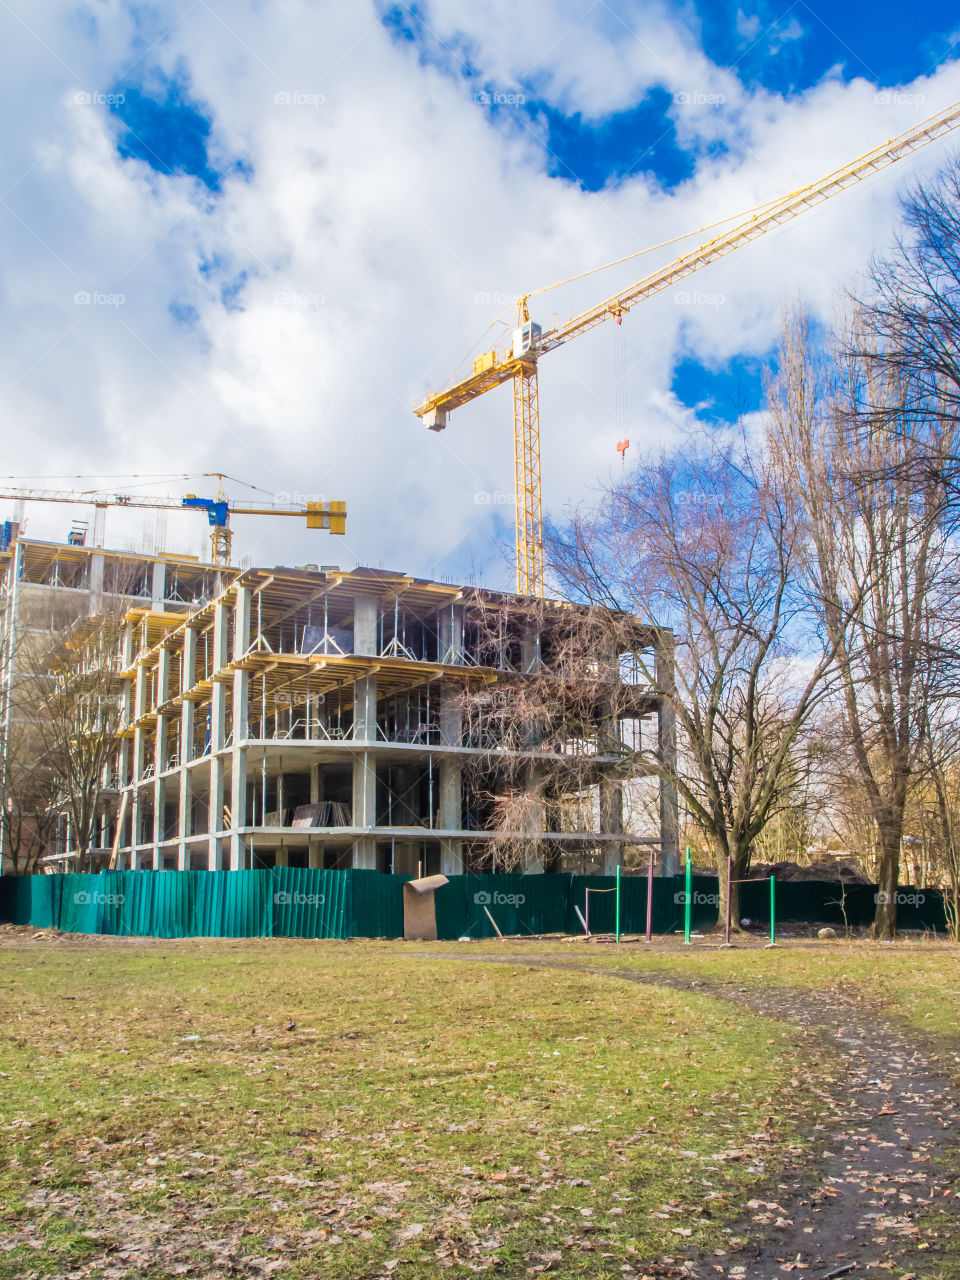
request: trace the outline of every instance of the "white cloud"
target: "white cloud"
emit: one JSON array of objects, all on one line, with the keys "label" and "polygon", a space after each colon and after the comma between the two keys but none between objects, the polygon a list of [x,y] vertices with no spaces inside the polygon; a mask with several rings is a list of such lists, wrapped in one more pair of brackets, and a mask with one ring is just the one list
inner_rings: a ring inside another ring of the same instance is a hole
[{"label": "white cloud", "polygon": [[[509,582],[493,542],[512,535],[510,509],[474,501],[474,494],[513,490],[510,388],[456,412],[445,434],[426,433],[411,413],[411,400],[452,373],[508,297],[738,211],[816,177],[960,96],[955,63],[905,89],[926,101],[877,102],[874,85],[831,79],[789,100],[742,88],[731,73],[711,65],[674,9],[537,3],[472,10],[445,0],[430,7],[432,29],[453,50],[468,48],[482,81],[508,86],[535,78],[550,102],[590,117],[634,105],[652,85],[724,95],[723,104],[677,104],[673,110],[681,144],[720,143],[688,182],[667,195],[647,176],[595,195],[551,177],[536,131],[505,127],[473,99],[477,84],[459,81],[389,36],[372,5],[239,4],[225,11],[169,1],[135,23],[120,1],[82,8],[21,2],[18,46],[2,54],[8,140],[0,215],[4,472],[191,473],[220,469],[272,491],[347,498],[351,511],[346,541],[304,532],[292,521],[238,521],[238,547],[259,562],[379,562],[418,573],[459,575],[486,563],[490,579]],[[581,497],[620,463],[613,377],[617,337],[629,368],[629,457],[691,418],[669,390],[674,362],[683,350],[711,362],[770,348],[784,298],[801,290],[825,317],[845,283],[893,231],[897,185],[945,157],[942,143],[694,278],[690,288],[723,303],[679,304],[668,294],[631,313],[618,335],[607,326],[544,359],[541,376],[544,495],[551,511]],[[214,200],[187,178],[165,178],[115,151],[116,122],[103,105],[74,103],[76,92],[106,93],[149,68],[184,77],[213,114],[214,161],[244,155],[253,175],[228,177]],[[539,319],[592,303],[677,251],[672,248],[534,301]],[[185,518],[168,526],[168,542],[197,546],[202,531]],[[220,288],[242,279],[239,310],[223,307]],[[195,309],[196,326],[179,324],[170,307]],[[114,302],[74,303],[78,291],[113,296]],[[53,507],[33,527],[57,524]]]}]

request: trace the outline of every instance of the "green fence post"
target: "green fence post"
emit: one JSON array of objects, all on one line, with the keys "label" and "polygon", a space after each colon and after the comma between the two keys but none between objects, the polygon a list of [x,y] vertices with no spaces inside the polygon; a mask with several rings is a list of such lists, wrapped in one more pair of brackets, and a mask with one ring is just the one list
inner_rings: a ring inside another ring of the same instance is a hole
[{"label": "green fence post", "polygon": [[620,894],[621,886],[621,868],[619,863],[616,869],[615,919],[615,939],[619,944],[621,931],[621,898]]},{"label": "green fence post", "polygon": [[685,896],[685,912],[684,941],[685,945],[691,945],[692,900],[692,865],[690,855],[690,847],[686,846],[686,855]]},{"label": "green fence post", "polygon": [[776,946],[775,937],[775,876],[771,873],[770,880],[770,932],[771,940],[769,946]]}]

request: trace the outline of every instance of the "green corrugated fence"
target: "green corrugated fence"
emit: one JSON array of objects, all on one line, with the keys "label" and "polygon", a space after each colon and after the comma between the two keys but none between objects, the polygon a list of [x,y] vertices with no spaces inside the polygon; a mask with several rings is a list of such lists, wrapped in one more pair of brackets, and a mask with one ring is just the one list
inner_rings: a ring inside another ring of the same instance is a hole
[{"label": "green corrugated fence", "polygon": [[352,872],[280,868],[250,871],[114,872],[0,879],[0,919],[8,923],[57,928],[65,932],[166,938],[189,937],[267,937],[276,936],[338,938],[350,937]]},{"label": "green corrugated fence", "polygon": [[[386,875],[376,871],[277,868],[251,871],[119,872],[0,878],[0,918],[2,922],[80,933],[156,937],[292,937],[311,938],[400,937],[403,932],[402,886],[410,877]],[[586,892],[591,889],[588,918],[592,933],[611,933],[615,925],[615,899],[613,878],[557,874],[527,875],[454,875],[436,894],[438,936],[443,939],[495,937],[493,919],[503,934],[528,935],[583,932],[575,908],[586,914]],[[776,888],[777,922],[813,921],[840,924],[866,925],[874,918],[876,888],[870,885],[847,889],[844,901],[836,882],[779,882]],[[898,895],[898,919],[904,928],[946,928],[943,900],[937,891],[902,888]],[[655,878],[651,928],[660,935],[684,929],[684,878]],[[629,935],[646,931],[646,876],[623,876],[621,883],[621,931]],[[692,926],[698,932],[717,924],[717,880],[713,877],[693,877]],[[760,923],[769,923],[769,881],[761,880],[740,886],[740,914]]]}]

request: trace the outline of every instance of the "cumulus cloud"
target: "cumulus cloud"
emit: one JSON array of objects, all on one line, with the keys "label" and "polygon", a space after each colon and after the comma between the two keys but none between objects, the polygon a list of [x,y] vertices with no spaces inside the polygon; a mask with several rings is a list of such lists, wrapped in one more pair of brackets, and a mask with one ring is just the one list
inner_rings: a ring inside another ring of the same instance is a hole
[{"label": "cumulus cloud", "polygon": [[[709,63],[693,26],[672,6],[494,5],[477,10],[446,0],[423,6],[421,29],[404,32],[374,4],[188,5],[17,3],[5,19],[16,35],[2,53],[8,126],[0,220],[2,260],[4,470],[14,474],[194,474],[218,469],[278,494],[347,498],[351,512],[345,541],[307,533],[292,521],[238,520],[238,548],[258,563],[362,562],[457,578],[474,570],[499,586],[510,582],[496,543],[512,537],[512,490],[512,408],[507,387],[457,412],[443,435],[424,432],[411,404],[507,331],[513,296],[698,227],[813,179],[960,96],[958,65],[949,62],[882,101],[876,85],[834,77],[789,98],[740,84],[734,72]],[[772,348],[784,298],[802,291],[821,315],[895,227],[897,187],[943,160],[944,146],[929,149],[692,279],[686,303],[670,292],[544,359],[541,376],[544,497],[555,512],[617,466],[618,402],[626,401],[632,450],[674,435],[694,414],[670,390],[677,361],[692,356],[709,367]],[[487,85],[594,121],[637,104],[654,88],[667,90],[676,143],[696,158],[692,177],[666,190],[643,168],[598,193],[552,175],[544,126],[531,102],[484,103]],[[110,95],[138,92],[163,102],[169,86],[205,120],[207,163],[218,179],[160,164],[123,139],[139,126]],[[673,247],[533,300],[538,320],[591,304],[677,252]],[[180,516],[167,541],[197,548],[202,530]],[[34,529],[57,525],[55,507],[34,518]],[[614,381],[618,362],[629,370],[621,396]]]}]

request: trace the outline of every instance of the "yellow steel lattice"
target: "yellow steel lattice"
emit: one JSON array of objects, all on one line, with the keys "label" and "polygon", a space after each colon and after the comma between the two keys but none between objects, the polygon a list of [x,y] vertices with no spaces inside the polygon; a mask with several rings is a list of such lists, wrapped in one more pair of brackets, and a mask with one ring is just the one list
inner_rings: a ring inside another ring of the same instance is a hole
[{"label": "yellow steel lattice", "polygon": [[532,363],[518,368],[514,377],[514,423],[517,567],[517,592],[523,595],[542,596],[544,588],[541,513],[540,448],[537,366]]}]

